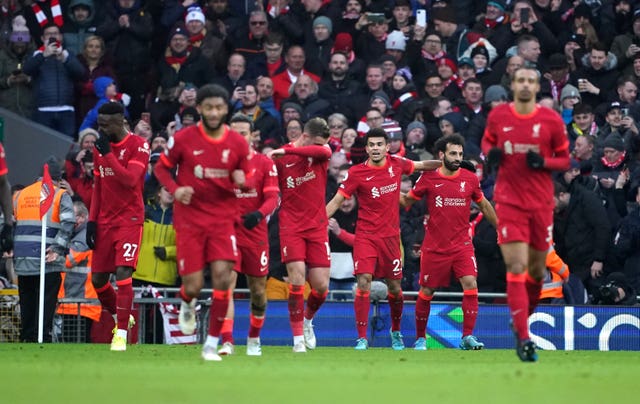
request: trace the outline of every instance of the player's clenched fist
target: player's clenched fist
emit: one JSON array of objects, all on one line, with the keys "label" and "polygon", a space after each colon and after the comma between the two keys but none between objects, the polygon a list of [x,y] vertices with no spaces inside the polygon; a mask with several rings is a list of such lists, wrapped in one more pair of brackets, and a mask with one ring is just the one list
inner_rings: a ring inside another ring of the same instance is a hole
[{"label": "player's clenched fist", "polygon": [[193,194],[194,194],[194,190],[193,187],[189,186],[184,186],[182,187],[178,187],[174,193],[174,198],[181,203],[186,205],[190,204],[191,199]]}]

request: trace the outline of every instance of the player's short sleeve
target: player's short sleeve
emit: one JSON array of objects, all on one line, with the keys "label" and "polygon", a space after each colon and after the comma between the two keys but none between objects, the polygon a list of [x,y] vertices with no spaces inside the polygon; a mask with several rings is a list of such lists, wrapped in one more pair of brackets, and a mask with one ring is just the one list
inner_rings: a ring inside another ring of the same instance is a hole
[{"label": "player's short sleeve", "polygon": [[138,142],[134,145],[135,149],[132,154],[132,158],[129,162],[130,165],[133,162],[138,162],[146,168],[149,164],[150,152],[150,146],[145,140],[141,139],[143,142]]},{"label": "player's short sleeve", "polygon": [[168,138],[167,145],[164,153],[163,160],[169,163],[170,167],[174,167],[178,165],[181,159],[181,155],[183,146],[183,136],[181,136],[183,132],[179,132]]},{"label": "player's short sleeve", "polygon": [[409,197],[413,199],[419,200],[423,198],[427,192],[428,181],[425,175],[422,173],[409,193]]},{"label": "player's short sleeve", "polygon": [[413,161],[409,159],[402,157],[400,160],[401,163],[402,173],[406,175],[409,175],[413,173],[415,169],[415,165]]},{"label": "player's short sleeve", "polygon": [[278,172],[275,163],[269,159],[265,157],[262,161],[262,169],[264,173],[263,193],[275,191],[277,192],[279,191],[278,178]]},{"label": "player's short sleeve", "polygon": [[358,178],[356,167],[351,167],[348,171],[342,183],[340,184],[339,191],[341,193],[346,197],[350,198],[356,191],[359,183]]},{"label": "player's short sleeve", "polygon": [[476,203],[480,201],[484,198],[484,194],[481,188],[479,179],[476,175],[472,175],[472,179],[471,179],[473,186],[472,200]]}]

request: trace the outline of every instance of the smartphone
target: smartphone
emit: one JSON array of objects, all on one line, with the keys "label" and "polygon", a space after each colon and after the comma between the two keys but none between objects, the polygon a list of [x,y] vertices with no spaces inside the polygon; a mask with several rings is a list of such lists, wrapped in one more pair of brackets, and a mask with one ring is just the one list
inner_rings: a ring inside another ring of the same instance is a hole
[{"label": "smartphone", "polygon": [[529,22],[530,14],[530,9],[528,8],[524,8],[520,10],[520,21],[522,24],[526,24]]},{"label": "smartphone", "polygon": [[140,119],[144,121],[148,124],[151,124],[150,119],[150,113],[148,112],[142,112],[140,118]]},{"label": "smartphone", "polygon": [[629,115],[629,108],[621,108],[621,112],[623,117],[625,117]]},{"label": "smartphone", "polygon": [[416,25],[423,26],[421,27],[426,27],[427,23],[427,14],[426,10],[422,9],[418,9],[416,13]]},{"label": "smartphone", "polygon": [[384,13],[368,13],[367,16],[368,21],[372,23],[381,23],[385,21],[385,17]]}]

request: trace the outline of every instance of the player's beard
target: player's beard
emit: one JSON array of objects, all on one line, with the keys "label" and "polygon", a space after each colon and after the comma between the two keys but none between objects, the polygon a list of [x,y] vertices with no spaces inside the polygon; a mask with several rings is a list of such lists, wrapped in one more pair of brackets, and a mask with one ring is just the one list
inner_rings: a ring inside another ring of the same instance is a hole
[{"label": "player's beard", "polygon": [[520,91],[517,96],[517,100],[520,102],[526,103],[530,101],[531,101],[532,97],[535,97],[535,93],[531,91],[527,90],[528,91]]},{"label": "player's beard", "polygon": [[460,162],[454,160],[454,161],[447,160],[446,157],[444,160],[443,158],[443,163],[446,169],[452,172],[454,172],[458,170],[460,166]]},{"label": "player's beard", "polygon": [[203,126],[204,126],[207,131],[214,132],[218,130],[222,125],[224,120],[222,119],[219,120],[217,125],[215,126],[210,125],[207,119],[202,119]]}]

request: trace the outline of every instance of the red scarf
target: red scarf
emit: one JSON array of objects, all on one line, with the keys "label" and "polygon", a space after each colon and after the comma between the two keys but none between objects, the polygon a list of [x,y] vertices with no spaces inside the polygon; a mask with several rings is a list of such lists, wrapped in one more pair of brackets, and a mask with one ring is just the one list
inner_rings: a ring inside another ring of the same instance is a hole
[{"label": "red scarf", "polygon": [[612,168],[614,169],[621,165],[624,161],[626,156],[626,151],[622,152],[621,156],[613,162],[609,162],[605,157],[602,157],[601,160],[602,164],[608,168]]},{"label": "red scarf", "polygon": [[[59,2],[59,0],[51,0],[50,9],[54,20],[54,24],[59,27],[63,27],[63,19]],[[43,28],[49,23],[46,14],[42,10],[40,6],[36,1],[31,6],[33,11],[40,26]]]},{"label": "red scarf", "polygon": [[441,59],[446,56],[445,52],[441,50],[441,51],[434,55],[431,54],[422,49],[421,52],[423,58],[437,62]]},{"label": "red scarf", "polygon": [[[273,18],[275,18],[278,16],[277,13],[278,10],[272,5],[268,4],[266,12]],[[284,6],[286,7],[281,7],[279,10],[279,15],[283,15],[287,14],[290,8],[289,6]]]},{"label": "red scarf", "polygon": [[409,101],[418,97],[417,93],[412,91],[413,92],[407,92],[403,94],[395,100],[393,104],[392,109],[396,110],[402,103]]},{"label": "red scarf", "polygon": [[204,28],[201,32],[195,35],[189,37],[189,41],[191,45],[191,46],[200,47],[201,43],[201,41],[205,38],[206,32]]},{"label": "red scarf", "polygon": [[489,29],[493,29],[494,28],[498,25],[498,21],[494,19],[489,19],[485,18],[484,21],[484,26]]},{"label": "red scarf", "polygon": [[186,60],[188,56],[189,55],[187,55],[180,57],[172,56],[170,55],[165,57],[165,60],[167,64],[168,64],[177,71],[179,71],[182,65]]},{"label": "red scarf", "polygon": [[[37,52],[44,53],[45,49],[45,46],[43,45],[39,47],[34,54],[39,53]],[[59,41],[56,41],[57,46],[59,47],[61,45]]]},{"label": "red scarf", "polygon": [[550,80],[552,96],[554,100],[561,102],[563,100],[560,100],[561,92],[564,87],[567,83],[569,78],[569,74],[567,72],[567,75],[562,80],[555,82],[557,81]]}]

